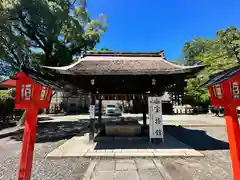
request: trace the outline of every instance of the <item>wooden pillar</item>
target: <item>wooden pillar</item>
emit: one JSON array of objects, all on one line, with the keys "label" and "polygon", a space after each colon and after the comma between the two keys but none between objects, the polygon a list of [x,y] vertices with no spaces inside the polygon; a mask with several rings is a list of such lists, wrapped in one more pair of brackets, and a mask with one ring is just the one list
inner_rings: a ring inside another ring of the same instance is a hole
[{"label": "wooden pillar", "polygon": [[236,106],[226,105],[228,106],[224,106],[225,118],[226,122],[226,126],[228,135],[228,139],[230,148],[230,152],[232,161],[232,165],[234,180],[240,180],[240,140],[239,142],[240,136],[240,132],[237,113]]},{"label": "wooden pillar", "polygon": [[143,112],[143,125],[146,126],[147,124],[147,119],[146,112]]},{"label": "wooden pillar", "polygon": [[99,108],[98,121],[98,126],[100,130],[102,127],[102,97],[100,94],[99,99]]},{"label": "wooden pillar", "polygon": [[147,110],[147,103],[149,102],[146,101],[145,94],[142,99],[143,104],[142,102],[142,104],[143,108],[142,106],[143,114],[143,125],[146,126],[147,124],[147,118],[146,114]]}]

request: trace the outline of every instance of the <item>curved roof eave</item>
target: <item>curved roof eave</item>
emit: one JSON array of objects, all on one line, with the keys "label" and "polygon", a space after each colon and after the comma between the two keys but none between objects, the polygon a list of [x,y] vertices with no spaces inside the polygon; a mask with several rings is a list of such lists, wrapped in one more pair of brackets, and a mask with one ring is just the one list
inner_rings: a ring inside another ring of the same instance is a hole
[{"label": "curved roof eave", "polygon": [[118,71],[112,71],[108,72],[104,71],[91,71],[85,70],[87,71],[81,71],[81,73],[77,73],[69,70],[55,69],[48,68],[50,69],[48,70],[52,70],[56,72],[57,73],[65,75],[162,75],[167,74],[165,75],[178,74],[184,74],[193,73],[193,74],[197,73],[202,70],[205,66],[196,66],[198,67],[193,67],[182,69],[177,70],[161,71],[140,71],[136,72]]},{"label": "curved roof eave", "polygon": [[62,71],[67,70],[68,70],[80,63],[80,61],[82,61],[80,58],[79,60],[69,65],[60,67],[56,67],[46,66],[40,66],[47,69],[52,69],[55,70],[53,69],[58,70],[64,70]]},{"label": "curved roof eave", "polygon": [[[173,67],[170,69],[144,69],[140,71],[136,71],[138,70],[136,69],[132,71],[116,69],[115,70],[103,71],[102,72],[96,69],[97,70],[91,70],[85,69],[87,70],[81,70],[78,74],[75,69],[74,73],[71,69],[76,68],[77,65],[81,66],[81,64],[79,63],[86,62],[91,62],[92,60],[88,58],[89,57],[83,57],[85,58],[81,58],[77,61],[71,64],[66,66],[59,67],[41,66],[46,69],[53,70],[61,74],[78,75],[112,75],[135,74],[147,74],[151,75],[156,74],[180,74],[189,73],[195,70],[197,72],[193,72],[195,73],[198,72],[205,67],[204,65],[184,66],[175,64],[168,61],[160,57],[154,57],[157,58],[161,58],[157,60],[166,64]],[[94,60],[92,61],[99,62],[97,61],[101,62],[101,60]],[[145,60],[148,61],[152,61],[150,60]],[[116,60],[115,58],[113,61]]]}]

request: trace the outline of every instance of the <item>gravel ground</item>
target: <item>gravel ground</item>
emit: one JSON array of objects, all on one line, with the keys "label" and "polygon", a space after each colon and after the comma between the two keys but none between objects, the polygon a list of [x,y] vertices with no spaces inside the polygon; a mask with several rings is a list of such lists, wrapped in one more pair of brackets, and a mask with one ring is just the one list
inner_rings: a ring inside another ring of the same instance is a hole
[{"label": "gravel ground", "polygon": [[[32,180],[81,180],[89,164],[89,162],[87,159],[79,158],[52,159],[45,159],[46,155],[58,146],[60,145],[59,141],[54,143],[36,144],[36,148],[33,161],[32,174]],[[0,165],[0,180],[13,180],[17,179],[17,170],[18,172],[20,146],[18,142],[19,149],[14,152],[10,153],[6,151],[1,151],[1,154],[5,153],[5,156]],[[61,141],[62,144],[65,141]]]},{"label": "gravel ground", "polygon": [[[75,158],[53,159],[46,159],[46,155],[53,150],[63,143],[68,139],[80,132],[82,127],[85,125],[83,122],[52,122],[48,123],[42,123],[38,125],[38,130],[36,139],[34,155],[33,159],[32,176],[31,180],[81,180],[89,164],[89,160],[81,158]],[[19,161],[19,156],[21,149],[22,137],[23,131],[16,128],[8,128],[0,131],[0,180],[16,180],[18,171]]]},{"label": "gravel ground", "polygon": [[[209,150],[205,149],[199,150],[206,156],[203,158],[165,158],[160,160],[164,165],[167,170],[174,180],[229,180],[233,180],[232,173],[231,165],[230,154],[228,149],[224,147],[220,149],[221,145],[215,149]],[[205,131],[207,135],[211,136],[212,138],[227,142],[227,139],[225,127],[217,127],[203,128],[197,127],[199,128],[190,128],[193,130],[200,130]],[[200,148],[204,146],[212,145],[202,141],[201,137],[199,137],[199,141],[195,139],[196,144],[198,144]],[[182,137],[177,137],[180,139],[185,137],[184,134],[181,134]]]}]

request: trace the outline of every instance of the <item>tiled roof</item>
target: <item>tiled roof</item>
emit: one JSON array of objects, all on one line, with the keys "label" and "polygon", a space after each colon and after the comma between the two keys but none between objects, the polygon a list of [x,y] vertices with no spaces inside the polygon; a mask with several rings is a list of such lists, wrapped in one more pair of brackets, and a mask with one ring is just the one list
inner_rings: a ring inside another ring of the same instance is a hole
[{"label": "tiled roof", "polygon": [[6,80],[2,82],[0,82],[0,86],[2,86],[8,88],[12,88],[16,87],[16,80],[11,79],[7,79],[9,80]]},{"label": "tiled roof", "polygon": [[85,57],[81,58],[76,62],[68,66],[60,67],[43,67],[45,68],[52,69],[57,71],[62,74],[88,75],[118,75],[123,74],[127,75],[136,74],[176,74],[196,72],[200,71],[204,66],[182,66],[174,64],[166,60],[155,53],[141,53],[139,56],[139,53],[109,53],[107,54],[89,54]]},{"label": "tiled roof", "polygon": [[229,79],[239,72],[240,72],[240,65],[236,65],[238,66],[235,66],[231,68],[227,69],[217,73],[211,77],[208,81],[201,85],[201,87],[207,87],[222,83],[222,82],[227,80]]}]

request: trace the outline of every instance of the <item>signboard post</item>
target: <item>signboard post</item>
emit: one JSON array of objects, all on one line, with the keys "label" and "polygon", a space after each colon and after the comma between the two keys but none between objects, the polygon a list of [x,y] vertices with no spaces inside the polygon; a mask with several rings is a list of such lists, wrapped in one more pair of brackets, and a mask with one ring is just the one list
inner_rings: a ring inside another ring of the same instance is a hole
[{"label": "signboard post", "polygon": [[95,105],[90,105],[90,128],[89,139],[91,142],[94,138],[95,126]]},{"label": "signboard post", "polygon": [[95,105],[90,105],[90,119],[94,119],[95,117]]},{"label": "signboard post", "polygon": [[163,126],[162,109],[162,104],[161,97],[148,97],[149,116],[149,136],[150,142],[152,142],[156,140],[161,140],[163,143],[164,139]]}]

